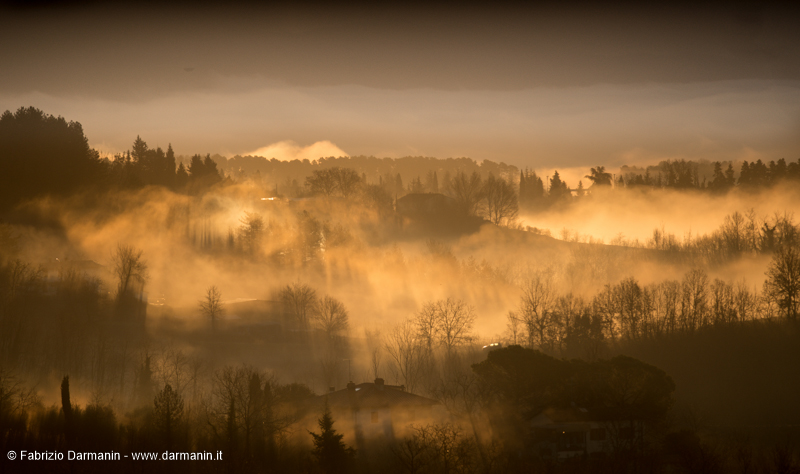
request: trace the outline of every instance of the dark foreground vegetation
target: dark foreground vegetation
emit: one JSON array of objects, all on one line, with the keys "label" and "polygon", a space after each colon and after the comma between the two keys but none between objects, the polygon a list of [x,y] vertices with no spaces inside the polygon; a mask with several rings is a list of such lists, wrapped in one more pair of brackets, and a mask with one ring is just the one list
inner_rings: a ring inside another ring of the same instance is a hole
[{"label": "dark foreground vegetation", "polygon": [[[737,180],[732,165],[713,164],[713,179],[700,180],[703,164],[671,162],[620,181],[600,167],[589,170],[590,188],[571,189],[555,174],[546,187],[535,173],[503,164],[459,159],[324,158],[313,162],[280,162],[259,157],[180,157],[136,139],[130,152],[103,160],[89,147],[80,125],[28,108],[0,117],[0,447],[2,472],[395,472],[399,473],[590,472],[799,472],[800,380],[800,231],[789,211],[762,218],[750,210],[721,216],[718,231],[681,240],[658,228],[646,242],[555,240],[542,230],[517,224],[519,212],[567,209],[580,202],[600,204],[609,192],[640,200],[667,187],[703,199],[726,194],[792,193],[796,163],[743,164]],[[9,460],[7,451],[64,454],[64,461]],[[194,454],[195,460],[132,460],[133,453]],[[68,460],[69,453],[119,453],[120,461]],[[370,391],[380,403],[357,397]]]}]

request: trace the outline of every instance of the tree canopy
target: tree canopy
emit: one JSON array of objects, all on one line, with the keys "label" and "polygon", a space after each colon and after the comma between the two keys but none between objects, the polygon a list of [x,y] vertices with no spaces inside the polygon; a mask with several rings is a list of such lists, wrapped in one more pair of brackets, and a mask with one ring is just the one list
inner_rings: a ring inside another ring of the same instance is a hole
[{"label": "tree canopy", "polygon": [[627,356],[618,356],[611,359],[592,362],[559,360],[535,350],[513,346],[490,352],[486,360],[472,366],[475,373],[492,388],[494,396],[511,410],[508,416],[532,417],[548,407],[561,407],[578,406],[586,409],[593,418],[604,421],[625,420],[638,420],[655,423],[663,420],[673,403],[674,382],[665,372],[653,366]]},{"label": "tree canopy", "polygon": [[337,433],[333,427],[334,421],[329,408],[326,404],[323,416],[317,421],[321,432],[318,434],[310,432],[314,445],[313,454],[323,472],[330,474],[334,474],[346,472],[354,456],[354,450],[346,446],[342,440],[343,434]]},{"label": "tree canopy", "polygon": [[8,207],[27,199],[47,194],[64,195],[71,193],[92,182],[100,170],[98,153],[90,148],[80,123],[72,121],[68,122],[62,117],[55,117],[33,107],[22,107],[14,113],[7,111],[0,116],[0,167],[3,171],[0,175],[0,207]]}]

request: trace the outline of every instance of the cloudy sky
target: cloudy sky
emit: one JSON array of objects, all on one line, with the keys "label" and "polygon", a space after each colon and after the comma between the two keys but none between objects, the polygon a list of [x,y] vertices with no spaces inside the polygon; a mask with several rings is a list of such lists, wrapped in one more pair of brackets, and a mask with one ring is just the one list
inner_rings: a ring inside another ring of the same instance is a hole
[{"label": "cloudy sky", "polygon": [[791,12],[770,7],[675,7],[541,6],[529,8],[452,6],[350,7],[194,6],[105,6],[101,3],[45,2],[36,8],[2,6],[0,17],[0,110],[31,105],[82,123],[92,146],[109,154],[129,148],[137,134],[153,146],[171,143],[178,154],[204,153],[241,154],[257,151],[283,157],[339,154],[389,156],[418,155],[500,160],[522,166],[545,168],[653,163],[665,158],[710,159],[799,158],[800,147],[800,21]]}]

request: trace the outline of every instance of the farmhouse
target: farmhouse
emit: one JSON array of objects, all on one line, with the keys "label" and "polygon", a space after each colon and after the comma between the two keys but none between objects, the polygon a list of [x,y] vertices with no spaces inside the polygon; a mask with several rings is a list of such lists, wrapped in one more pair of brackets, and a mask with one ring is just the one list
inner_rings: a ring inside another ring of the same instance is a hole
[{"label": "farmhouse", "polygon": [[357,384],[350,382],[345,389],[334,391],[319,397],[318,401],[322,403],[327,402],[336,421],[338,430],[347,435],[353,435],[356,441],[383,437],[387,439],[405,435],[412,424],[422,425],[439,418],[446,412],[437,401],[407,392],[404,386],[387,385],[382,378],[376,378],[374,382]]},{"label": "farmhouse", "polygon": [[530,420],[531,443],[534,453],[543,458],[562,460],[573,457],[592,456],[602,456],[615,450],[628,449],[641,442],[644,432],[644,424],[639,421],[609,422],[596,420],[586,409],[574,407],[566,408],[555,408],[551,407],[541,412]]}]

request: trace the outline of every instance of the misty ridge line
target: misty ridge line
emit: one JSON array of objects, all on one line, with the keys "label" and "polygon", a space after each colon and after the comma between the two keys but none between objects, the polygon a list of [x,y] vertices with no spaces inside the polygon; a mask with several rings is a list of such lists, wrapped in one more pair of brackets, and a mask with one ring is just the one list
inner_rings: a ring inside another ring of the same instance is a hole
[{"label": "misty ridge line", "polygon": [[[514,168],[486,161],[479,166],[474,161],[465,158],[444,160],[448,164],[473,168],[472,176],[460,171],[454,179],[446,169],[442,175],[441,190],[455,200],[460,211],[468,215],[476,214],[511,227],[541,233],[546,231],[513,222],[518,210],[533,212],[552,209],[557,210],[588,196],[580,184],[576,190],[570,190],[555,172],[546,187],[536,173],[525,170],[519,173],[518,192],[513,191]],[[287,176],[283,184],[266,185],[257,169],[254,176],[247,176],[244,169],[244,184],[258,186],[275,196],[266,199],[303,199],[317,195],[346,198],[354,191],[365,193],[362,197],[381,213],[391,213],[391,199],[397,200],[405,193],[418,194],[440,190],[437,171],[428,171],[424,181],[418,176],[407,187],[403,185],[402,174],[378,176],[378,185],[363,186],[365,172],[361,175],[337,166],[361,158],[374,170],[376,164],[390,164],[396,171],[403,164],[413,172],[413,166],[431,167],[442,161],[430,158],[415,158],[392,160],[357,157],[320,159],[312,164],[298,161],[276,164],[288,167],[317,166],[323,168],[306,177],[305,188]],[[147,182],[153,184],[166,183],[171,187],[183,187],[183,193],[202,196],[203,190],[223,182],[217,161],[195,155],[187,167],[178,166],[173,177],[172,173],[174,156],[170,146],[166,152],[151,149],[138,137],[132,151],[114,160],[113,169],[119,178],[118,186],[135,189]],[[767,168],[760,162],[742,165],[743,173],[735,186],[731,163],[725,176],[721,174],[721,163],[715,164],[715,178],[705,189],[719,195],[735,187],[744,191],[755,190],[794,176],[797,166],[780,167],[781,160]],[[721,241],[719,237],[709,236],[686,240],[682,243],[662,229],[654,231],[652,241],[641,243],[616,239],[611,243],[655,248],[686,251],[690,258],[700,257],[725,262],[732,255],[740,255],[743,251],[735,246],[733,250],[715,243]],[[652,187],[660,186],[687,190],[700,183],[692,162],[666,162],[659,166],[667,177],[662,180],[660,172],[656,181],[650,178],[649,169],[644,173]],[[235,245],[237,218],[229,218],[211,234],[210,229],[186,230],[206,246],[223,241],[226,227],[228,245]],[[599,166],[587,178],[594,183],[592,190],[598,197],[613,188],[614,178]],[[778,220],[777,216],[771,223],[750,214],[748,228],[766,226],[763,230],[773,232]],[[491,176],[495,170],[502,176],[510,176],[505,184],[500,180],[482,182],[481,174],[487,172]],[[753,244],[744,253],[757,253],[759,249],[769,252],[772,244]],[[489,200],[482,195],[485,185],[493,190]],[[759,177],[755,180],[746,180],[751,167]],[[629,180],[626,188],[648,188]],[[562,240],[576,239],[568,232],[562,231]],[[621,176],[617,189],[626,184]],[[286,195],[275,191],[279,189],[287,190]],[[182,211],[170,210],[173,216]],[[774,237],[762,237],[771,242]],[[231,183],[230,176],[226,176],[226,182]],[[321,225],[312,221],[311,226]],[[306,173],[299,171],[298,177]]]},{"label": "misty ridge line", "polygon": [[[677,399],[714,405],[679,389],[691,384],[691,369],[662,354],[686,354],[693,341],[709,339],[710,360],[727,354],[730,340],[785,351],[797,322],[800,231],[789,212],[764,218],[756,210],[713,215],[721,225],[714,232],[680,241],[660,228],[645,242],[580,243],[570,233],[559,241],[520,221],[587,211],[597,213],[617,200],[638,209],[666,199],[682,213],[702,202],[798,203],[792,164],[743,164],[738,179],[729,180],[722,163],[713,164],[723,177],[703,184],[694,163],[664,163],[659,179],[645,169],[641,185],[629,185],[598,165],[585,176],[591,187],[571,189],[557,174],[543,179],[534,172],[487,161],[422,158],[391,160],[361,157],[268,163],[281,171],[232,173],[228,162],[197,154],[181,164],[171,147],[151,149],[140,136],[119,159],[103,161],[88,146],[80,125],[28,108],[0,117],[0,161],[18,181],[3,193],[0,232],[0,354],[11,372],[0,381],[21,402],[3,407],[22,431],[50,446],[90,443],[99,446],[179,447],[239,454],[251,467],[278,461],[290,473],[299,465],[320,466],[320,447],[307,432],[348,435],[338,440],[369,457],[374,434],[360,438],[351,412],[323,408],[324,394],[358,380],[439,403],[443,413],[397,410],[407,421],[392,429],[400,442],[433,450],[434,440],[450,440],[462,447],[451,461],[474,466],[511,461],[520,447],[530,415],[579,406],[603,423],[619,445],[606,454],[634,457],[633,438],[612,435],[632,417],[656,433]],[[638,380],[638,388],[653,396],[640,406],[621,405],[610,411],[599,394],[627,384],[595,385],[596,380]],[[513,383],[526,387],[520,402],[510,386],[501,394],[483,390],[499,382],[496,370],[527,366]],[[774,421],[789,402],[763,407],[734,405],[734,412]],[[554,388],[572,383],[586,389],[583,395]],[[512,347],[485,353],[488,342]],[[61,404],[47,409],[42,400],[57,402],[60,381]],[[795,360],[789,355],[776,362],[791,367]],[[442,461],[443,454],[431,454],[431,467]],[[59,419],[56,429],[38,420]],[[346,455],[344,464],[367,461]],[[768,390],[780,398],[792,391]],[[346,166],[361,159],[365,169]]]},{"label": "misty ridge line", "polygon": [[[771,231],[769,223],[764,222],[765,230],[773,233],[752,237],[753,227],[758,226],[752,215],[748,227],[751,237],[736,237],[735,241],[754,242],[763,240],[762,244],[754,244],[747,247],[735,245],[732,250],[715,242],[721,241],[726,242],[728,238],[713,237],[702,239],[694,246],[691,241],[684,243],[684,248],[691,251],[690,259],[700,255],[724,261],[728,258],[727,253],[735,256],[740,253],[755,252],[759,250],[769,252],[774,248],[774,231],[778,223],[774,221]],[[156,159],[160,158],[167,159],[171,154],[169,148],[167,154],[161,153],[156,150],[149,150],[146,145],[140,138],[134,145],[134,151],[125,158],[129,162],[146,162],[145,156],[149,154],[155,155]],[[202,161],[197,155],[190,166],[192,170],[191,174],[198,180],[204,175],[209,176],[211,180],[217,180],[222,178],[214,171],[214,162],[207,159]],[[663,235],[663,229],[660,236],[658,230],[654,235],[652,243],[645,244],[655,248],[668,249],[673,251],[682,249],[673,236]],[[341,181],[342,176],[325,177],[320,173],[318,183],[313,179],[308,182],[312,187],[318,185],[324,194],[327,188],[331,195],[337,190],[336,186],[340,186],[341,182],[337,184],[337,180]],[[523,196],[527,198],[528,186],[528,181],[534,181],[533,189],[537,192],[536,185],[542,190],[541,179],[536,177],[534,173],[522,172],[521,182],[525,184]],[[555,199],[566,197],[564,190],[565,186],[563,182],[559,184],[557,173],[551,181],[549,192],[547,197],[552,199],[557,191],[562,194]],[[470,202],[464,204],[474,207],[467,213],[477,211],[476,199],[469,197],[469,186],[476,183],[463,182],[459,184],[465,189],[461,190],[466,193],[464,199],[474,199]],[[591,170],[598,176],[592,176],[600,181],[599,185],[607,185],[608,177],[601,166],[599,168]],[[207,230],[201,230],[200,241],[200,246],[210,246],[215,238],[209,234]],[[234,232],[230,228],[228,240],[229,244],[236,241]],[[431,186],[436,182],[436,172],[431,176],[429,175]],[[244,227],[262,225],[254,222],[245,223]],[[357,185],[358,181],[357,176],[351,176],[351,182]],[[732,219],[741,221],[742,215],[734,214]],[[248,247],[246,240],[242,240],[240,244],[244,249]],[[703,246],[714,248],[717,252],[703,250]],[[395,190],[402,190],[402,185],[399,186],[395,179]],[[245,235],[250,231],[240,229],[239,232]],[[473,190],[477,195],[477,189],[481,186],[475,185]],[[310,226],[320,226],[312,220]],[[419,187],[419,179],[412,184]],[[325,188],[325,180],[329,182],[330,186]],[[254,215],[253,219],[257,220],[260,216]],[[742,227],[741,222],[737,222],[737,226]],[[130,156],[134,156],[135,160],[130,160]],[[728,231],[722,231],[723,235]],[[691,173],[691,167],[688,172]]]},{"label": "misty ridge line", "polygon": [[[215,173],[235,180],[246,179],[250,176],[268,174],[277,187],[278,181],[298,195],[296,180],[301,181],[317,167],[321,169],[334,166],[354,168],[369,180],[383,182],[397,177],[389,174],[398,174],[407,180],[417,174],[416,179],[407,189],[393,189],[395,196],[400,192],[438,192],[438,186],[434,186],[430,177],[422,185],[421,176],[431,171],[449,174],[479,172],[484,178],[493,173],[516,185],[521,199],[528,208],[542,207],[541,199],[546,193],[550,203],[557,202],[568,193],[579,198],[587,192],[581,179],[575,187],[568,186],[560,178],[557,171],[542,184],[539,177],[521,172],[519,178],[513,175],[519,171],[515,166],[484,160],[480,165],[466,158],[441,160],[419,157],[410,157],[391,160],[371,157],[350,157],[291,160],[289,165],[279,160],[260,157],[236,155],[229,159],[219,155],[196,155],[192,157],[176,156],[169,146],[166,152],[157,147],[151,150],[138,136],[132,149],[98,161],[98,153],[83,146],[79,153],[88,153],[79,170],[94,175],[90,181],[112,181],[116,187],[133,187],[151,184],[166,185],[174,189],[187,187],[189,181],[215,179],[206,177]],[[782,158],[767,164],[759,160],[752,163],[742,162],[737,176],[733,162],[719,162],[665,161],[645,169],[627,166],[622,167],[619,174],[606,176],[586,175],[587,183],[620,187],[660,187],[680,189],[704,189],[720,194],[732,188],[753,189],[771,186],[783,181],[800,179],[800,160],[788,163]],[[16,114],[29,113],[45,117],[41,110],[20,108]],[[14,115],[7,111],[4,115],[10,125]],[[442,188],[447,190],[450,176],[446,176]],[[69,122],[77,130],[82,130],[78,122]],[[86,138],[76,136],[75,140],[87,142]],[[330,143],[322,143],[322,147],[330,147]],[[15,164],[8,171],[23,171],[14,169]],[[19,135],[22,130],[18,129],[14,134]],[[605,167],[598,168],[605,174]]]}]

